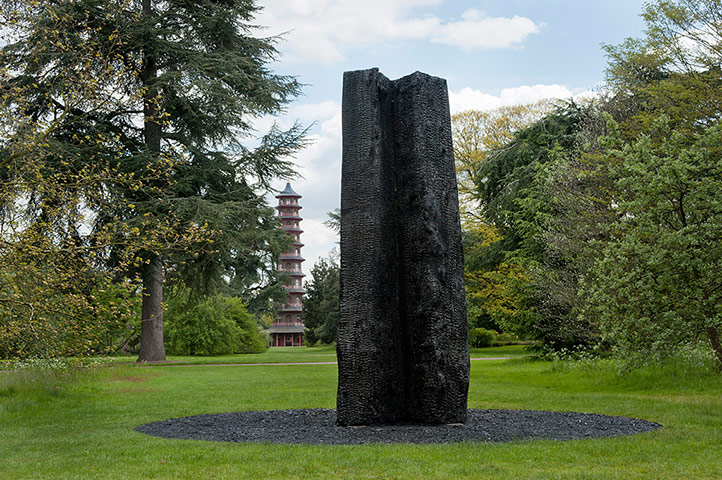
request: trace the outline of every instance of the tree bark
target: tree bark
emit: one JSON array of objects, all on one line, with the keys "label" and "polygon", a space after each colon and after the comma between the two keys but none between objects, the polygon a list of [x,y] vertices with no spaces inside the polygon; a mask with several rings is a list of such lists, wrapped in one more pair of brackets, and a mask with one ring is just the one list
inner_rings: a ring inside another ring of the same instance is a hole
[{"label": "tree bark", "polygon": [[[143,285],[141,343],[138,361],[160,361],[165,360],[165,354],[163,342],[163,313],[162,309],[163,293],[163,266],[160,256],[155,254],[143,270]],[[143,68],[140,73],[140,77],[144,90],[144,142],[152,164],[159,158],[162,132],[162,128],[158,120],[158,91],[156,83],[158,74],[156,58],[151,45],[145,45],[143,60]],[[143,16],[148,20],[152,15],[152,0],[143,0],[142,5]]]},{"label": "tree bark", "polygon": [[708,327],[707,331],[709,339],[716,357],[718,361],[718,370],[722,372],[722,346],[720,342],[719,333],[718,329],[714,327]]},{"label": "tree bark", "polygon": [[140,350],[137,362],[162,361],[166,359],[163,340],[163,311],[162,307],[163,295],[163,266],[160,257],[156,255],[143,270],[142,315]]}]

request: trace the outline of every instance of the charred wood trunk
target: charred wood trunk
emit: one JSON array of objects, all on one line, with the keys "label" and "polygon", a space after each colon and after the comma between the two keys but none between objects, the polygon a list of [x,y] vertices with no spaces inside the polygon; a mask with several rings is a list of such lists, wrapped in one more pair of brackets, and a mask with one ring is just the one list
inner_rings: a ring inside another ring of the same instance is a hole
[{"label": "charred wood trunk", "polygon": [[469,376],[468,334],[463,273],[463,255],[446,81],[417,72],[393,82],[374,69],[345,73],[343,96],[343,152],[341,210],[341,291],[337,349],[339,370],[337,420],[342,425],[406,422],[436,424],[465,422]]}]

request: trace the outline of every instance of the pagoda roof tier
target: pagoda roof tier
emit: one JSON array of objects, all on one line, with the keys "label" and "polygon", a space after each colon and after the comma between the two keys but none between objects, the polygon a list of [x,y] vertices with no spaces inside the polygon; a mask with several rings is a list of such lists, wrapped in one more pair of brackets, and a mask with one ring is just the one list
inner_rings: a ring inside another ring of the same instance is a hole
[{"label": "pagoda roof tier", "polygon": [[300,242],[294,242],[292,245],[300,247],[302,247],[306,245]]},{"label": "pagoda roof tier", "polygon": [[303,333],[305,328],[303,324],[295,324],[293,325],[272,325],[268,330],[269,333]]},{"label": "pagoda roof tier", "polygon": [[301,205],[295,204],[278,204],[280,205],[276,205],[275,208],[280,209],[294,209],[299,210],[303,208]]},{"label": "pagoda roof tier", "polygon": [[306,293],[306,289],[298,287],[288,286],[284,286],[284,289],[289,293],[301,294],[305,294]]},{"label": "pagoda roof tier", "polygon": [[303,220],[303,218],[297,215],[283,215],[279,214],[278,216],[280,219],[287,220],[299,220],[299,221]]},{"label": "pagoda roof tier", "polygon": [[305,277],[305,275],[303,272],[295,270],[287,270],[279,269],[279,271],[286,272],[289,276],[294,277]]},{"label": "pagoda roof tier", "polygon": [[287,183],[285,189],[277,195],[276,194],[276,198],[286,197],[301,198],[301,195],[294,191],[291,186],[290,183]]},{"label": "pagoda roof tier", "polygon": [[291,254],[292,255],[281,254],[280,257],[281,260],[293,260],[302,262],[306,259],[300,256]]},{"label": "pagoda roof tier", "polygon": [[300,234],[303,233],[303,230],[299,228],[295,227],[289,227],[283,226],[282,229],[287,232],[298,233]]},{"label": "pagoda roof tier", "polygon": [[279,312],[301,312],[302,310],[302,305],[292,305],[284,304],[280,306]]}]

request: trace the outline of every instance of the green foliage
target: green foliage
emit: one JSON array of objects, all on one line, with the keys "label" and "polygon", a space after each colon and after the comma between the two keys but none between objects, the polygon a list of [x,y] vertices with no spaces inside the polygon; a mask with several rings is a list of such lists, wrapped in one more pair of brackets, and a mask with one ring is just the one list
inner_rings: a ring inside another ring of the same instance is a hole
[{"label": "green foliage", "polygon": [[519,337],[512,333],[499,333],[495,338],[496,345],[501,346],[518,345],[523,343],[519,338]]},{"label": "green foliage", "polygon": [[[558,222],[562,214],[568,214],[568,206],[590,205],[591,201],[579,202],[580,188],[568,188],[581,179],[576,176],[563,175],[580,170],[578,160],[571,169],[572,160],[579,158],[598,134],[594,127],[599,115],[598,106],[592,103],[581,106],[571,103],[559,107],[538,121],[516,131],[507,144],[500,145],[489,153],[476,174],[475,194],[481,205],[480,212],[490,226],[465,232],[466,281],[470,308],[470,325],[512,332],[524,338],[537,340],[554,348],[566,348],[595,342],[595,329],[589,322],[576,320],[576,309],[579,303],[576,292],[585,266],[577,259],[583,257],[589,235],[580,235],[581,230],[572,231],[568,227],[583,218],[580,214],[571,222]],[[585,223],[593,223],[590,216]]]},{"label": "green foliage", "polygon": [[324,225],[332,230],[337,234],[341,233],[340,232],[341,226],[341,215],[340,208],[338,208],[333,211],[327,212],[328,220],[324,221]]},{"label": "green foliage", "polygon": [[517,323],[514,319],[526,313],[522,306],[523,299],[520,292],[529,280],[517,263],[508,263],[498,259],[503,258],[498,237],[493,236],[487,237],[488,231],[467,229],[462,235],[465,255],[465,283],[469,328],[480,327],[493,330],[508,329]]},{"label": "green foliage", "polygon": [[131,282],[113,282],[110,276],[94,270],[91,265],[70,256],[62,249],[47,245],[47,249],[24,248],[22,244],[5,244],[0,247],[0,352],[0,358],[16,359],[105,354],[117,351],[134,332],[136,325],[138,301],[136,286]]},{"label": "green foliage", "polygon": [[627,141],[633,142],[639,134],[648,134],[659,115],[667,115],[673,129],[686,135],[691,139],[693,135],[714,124],[722,118],[722,97],[720,87],[722,83],[722,25],[719,20],[720,4],[719,0],[655,0],[647,3],[641,15],[646,26],[644,38],[628,39],[619,46],[604,46],[610,63],[607,69],[607,82],[617,97],[617,101],[630,107],[630,119],[624,123],[622,131]]},{"label": "green foliage", "polygon": [[642,16],[647,27],[643,39],[629,39],[619,46],[605,46],[610,60],[607,76],[617,105],[627,105],[627,115],[616,119],[603,145],[612,182],[610,203],[617,218],[607,224],[607,238],[596,247],[601,253],[581,294],[588,298],[581,317],[598,323],[606,339],[617,347],[632,364],[659,361],[707,338],[722,369],[722,347],[719,341],[722,322],[718,305],[719,283],[711,273],[720,266],[719,242],[722,220],[720,215],[719,122],[722,117],[721,75],[722,27],[719,21],[720,2],[716,0],[656,0],[646,4]]},{"label": "green foliage", "polygon": [[[647,27],[644,37],[605,47],[610,61],[607,73],[610,96],[592,104],[559,109],[532,125],[516,132],[513,138],[479,163],[479,170],[464,178],[475,178],[474,194],[486,221],[496,228],[497,238],[482,246],[472,236],[466,260],[473,271],[475,262],[483,267],[475,277],[466,275],[482,298],[469,297],[476,323],[492,318],[484,308],[499,297],[516,298],[494,321],[507,331],[540,340],[542,350],[577,352],[594,347],[600,352],[614,344],[628,359],[661,360],[683,346],[707,339],[722,366],[718,285],[711,273],[719,269],[720,217],[718,210],[720,144],[717,131],[722,112],[722,55],[722,28],[719,21],[720,2],[716,0],[655,0],[646,4],[642,15]],[[492,265],[521,266],[522,281],[491,282]],[[607,126],[606,117],[616,119]]]},{"label": "green foliage", "polygon": [[248,312],[240,298],[217,296],[200,299],[181,294],[171,298],[167,303],[167,310],[165,314],[166,331],[165,340],[168,353],[176,355],[217,355],[237,353],[261,353],[267,350],[268,339],[255,320]]},{"label": "green foliage", "polygon": [[[650,134],[640,137],[637,142],[609,153],[622,160],[617,183],[621,196],[618,203],[618,214],[621,219],[615,227],[611,241],[605,246],[603,259],[595,266],[590,293],[592,301],[589,314],[598,316],[604,334],[613,339],[626,356],[635,355],[645,361],[672,355],[680,345],[696,343],[722,329],[722,281],[717,273],[722,266],[722,168],[720,161],[720,146],[722,142],[722,129],[718,126],[708,128],[691,142],[687,136],[671,129],[667,117],[659,120]],[[659,139],[658,145],[653,144],[652,137]],[[722,365],[722,351],[718,351],[719,358]]]},{"label": "green foliage", "polygon": [[543,343],[536,346],[544,350],[584,350],[596,346],[600,341],[599,327],[593,319],[580,317],[579,313],[589,300],[579,290],[587,279],[590,269],[601,254],[600,243],[607,241],[609,228],[617,219],[618,214],[613,207],[616,197],[615,174],[611,173],[609,158],[603,152],[600,139],[607,129],[603,128],[608,102],[588,104],[581,122],[574,149],[558,151],[554,160],[540,169],[536,177],[537,189],[534,195],[545,199],[545,212],[536,219],[539,230],[538,241],[544,252],[539,262],[527,268],[527,274],[530,280],[523,297],[532,306],[529,316],[514,318],[518,333],[525,332],[525,337],[539,339]]},{"label": "green foliage", "polygon": [[472,348],[480,348],[497,347],[515,344],[519,343],[519,338],[513,334],[509,333],[498,333],[497,331],[478,327],[469,329],[469,346]]},{"label": "green foliage", "polygon": [[311,270],[312,280],[306,283],[307,292],[304,298],[304,313],[303,320],[306,328],[304,333],[306,344],[311,345],[318,343],[329,344],[336,341],[336,337],[338,322],[340,283],[340,269],[336,256],[332,255],[327,258],[320,259]]},{"label": "green foliage", "polygon": [[497,345],[495,338],[498,334],[498,333],[492,330],[488,330],[483,328],[473,328],[469,330],[469,346],[473,348],[479,348],[495,346]]},{"label": "green foliage", "polygon": [[535,194],[538,190],[536,179],[537,172],[545,164],[554,160],[559,150],[574,148],[576,141],[576,137],[584,112],[584,108],[572,103],[554,111],[531,125],[515,132],[513,139],[508,143],[494,150],[483,164],[479,165],[479,171],[476,175],[476,193],[483,209],[483,214],[488,222],[498,228],[503,238],[505,250],[523,261],[539,261],[540,249],[536,241],[539,232],[536,221],[539,215],[545,212],[545,199]]},{"label": "green foliage", "polygon": [[500,330],[509,318],[523,313],[519,291],[528,280],[520,265],[515,261],[508,261],[505,254],[503,238],[498,227],[484,217],[485,210],[481,208],[478,184],[483,180],[478,175],[486,175],[485,169],[498,149],[512,140],[516,132],[525,128],[553,109],[551,103],[545,101],[534,104],[504,107],[490,111],[468,111],[455,114],[452,118],[452,128],[465,256],[465,284],[469,326]]},{"label": "green foliage", "polygon": [[[304,131],[297,125],[284,132],[275,126],[258,139],[252,127],[254,117],[277,114],[301,89],[294,77],[273,74],[266,66],[278,57],[274,38],[260,38],[251,22],[259,7],[247,0],[206,0],[198,2],[111,0],[0,2],[0,181],[0,235],[17,231],[29,234],[8,242],[48,243],[61,257],[70,251],[94,269],[131,279],[139,276],[149,294],[143,297],[144,327],[161,318],[160,303],[162,284],[153,280],[161,277],[204,294],[225,291],[244,297],[256,313],[269,309],[282,292],[273,267],[278,254],[288,248],[289,240],[277,227],[274,211],[263,198],[272,178],[292,176],[292,163],[287,159],[302,147]],[[27,298],[14,299],[14,306],[30,303]],[[25,262],[31,266],[38,258],[29,255]],[[48,288],[49,296],[65,285]]]}]

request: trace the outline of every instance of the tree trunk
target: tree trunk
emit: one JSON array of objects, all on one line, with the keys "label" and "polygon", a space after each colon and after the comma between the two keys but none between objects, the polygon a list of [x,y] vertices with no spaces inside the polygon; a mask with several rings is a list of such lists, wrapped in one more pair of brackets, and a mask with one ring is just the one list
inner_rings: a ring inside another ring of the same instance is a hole
[{"label": "tree trunk", "polygon": [[718,361],[718,370],[722,372],[722,346],[720,343],[719,332],[717,328],[713,327],[708,327],[707,331],[713,350]]},{"label": "tree trunk", "polygon": [[160,256],[155,256],[143,270],[142,317],[140,350],[137,362],[154,361],[162,361],[166,360],[163,339],[163,312],[162,308],[163,294],[163,268]]},{"label": "tree trunk", "polygon": [[[163,313],[162,309],[163,291],[163,266],[160,257],[157,253],[143,269],[142,327],[141,332],[141,343],[138,361],[160,361],[165,360],[165,354],[163,342]],[[158,72],[156,58],[152,46],[149,44],[144,47],[143,66],[140,77],[144,89],[144,142],[152,164],[159,159],[162,131],[162,127],[158,120],[158,90],[156,85]],[[147,20],[153,16],[151,0],[142,0],[142,13]]]}]

